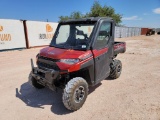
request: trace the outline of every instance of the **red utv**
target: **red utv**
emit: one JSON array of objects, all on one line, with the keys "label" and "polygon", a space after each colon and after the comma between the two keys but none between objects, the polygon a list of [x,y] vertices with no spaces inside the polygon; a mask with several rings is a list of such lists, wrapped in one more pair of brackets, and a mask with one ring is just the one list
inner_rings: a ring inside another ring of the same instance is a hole
[{"label": "red utv", "polygon": [[126,44],[123,42],[114,42],[115,30],[115,21],[111,18],[105,18],[99,17],[97,18],[88,18],[72,20],[62,21],[59,24],[57,28],[54,36],[49,46],[41,50],[37,56],[37,60],[36,62],[37,66],[35,68],[31,59],[32,70],[30,74],[29,79],[34,87],[40,89],[46,87],[50,88],[52,90],[56,90],[56,88],[60,88],[64,89],[63,96],[63,102],[65,107],[70,110],[77,110],[82,107],[86,99],[88,94],[89,86],[94,86],[103,80],[108,77],[115,79],[119,77],[121,73],[122,69],[122,64],[120,60],[116,60],[115,57],[120,53],[124,53],[126,49]]}]

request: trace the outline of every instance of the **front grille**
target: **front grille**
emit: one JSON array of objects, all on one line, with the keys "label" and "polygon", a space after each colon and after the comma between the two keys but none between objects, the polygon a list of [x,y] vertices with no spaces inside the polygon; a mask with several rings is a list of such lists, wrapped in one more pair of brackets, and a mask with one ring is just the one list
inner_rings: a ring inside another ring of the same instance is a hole
[{"label": "front grille", "polygon": [[58,66],[56,64],[52,65],[38,61],[37,64],[40,69],[46,69],[44,68],[50,69],[59,70]]},{"label": "front grille", "polygon": [[59,69],[59,68],[56,63],[57,61],[58,63],[58,60],[44,57],[40,56],[38,59],[37,64],[37,66],[41,69],[45,70],[46,68],[49,69],[53,69],[58,71]]},{"label": "front grille", "polygon": [[58,59],[54,59],[41,56],[38,58],[42,59],[47,60],[54,62],[58,62],[59,60]]}]

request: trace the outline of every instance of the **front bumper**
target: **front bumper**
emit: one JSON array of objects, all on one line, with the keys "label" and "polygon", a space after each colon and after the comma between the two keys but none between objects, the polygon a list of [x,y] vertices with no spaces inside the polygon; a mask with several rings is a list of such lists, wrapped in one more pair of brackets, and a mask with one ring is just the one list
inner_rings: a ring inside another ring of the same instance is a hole
[{"label": "front bumper", "polygon": [[56,71],[52,69],[49,69],[43,70],[37,67],[34,67],[32,58],[31,60],[32,74],[31,75],[36,79],[38,83],[44,86],[48,87],[52,90],[55,90],[56,88],[54,84],[54,81],[59,77],[60,73],[59,71]]}]

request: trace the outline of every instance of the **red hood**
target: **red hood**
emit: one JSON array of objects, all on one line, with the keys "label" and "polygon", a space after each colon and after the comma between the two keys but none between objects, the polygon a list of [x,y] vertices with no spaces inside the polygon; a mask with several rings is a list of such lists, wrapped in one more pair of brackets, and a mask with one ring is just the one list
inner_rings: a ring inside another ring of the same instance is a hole
[{"label": "red hood", "polygon": [[54,59],[73,59],[75,58],[84,59],[82,58],[89,54],[91,54],[91,51],[90,50],[86,51],[71,50],[69,49],[63,49],[51,47],[47,47],[43,49],[40,51],[40,56],[42,56]]}]

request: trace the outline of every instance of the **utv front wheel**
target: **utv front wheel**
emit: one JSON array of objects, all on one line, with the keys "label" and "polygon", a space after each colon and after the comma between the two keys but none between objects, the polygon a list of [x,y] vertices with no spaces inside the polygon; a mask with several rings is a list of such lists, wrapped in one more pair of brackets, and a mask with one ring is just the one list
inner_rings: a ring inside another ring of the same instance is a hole
[{"label": "utv front wheel", "polygon": [[118,78],[121,74],[122,68],[122,64],[120,60],[113,60],[110,66],[110,70],[111,68],[109,77],[113,79],[114,79]]},{"label": "utv front wheel", "polygon": [[34,87],[38,89],[40,89],[44,88],[44,86],[38,83],[36,79],[31,75],[31,74],[30,72],[29,76],[28,80],[29,78],[29,83]]},{"label": "utv front wheel", "polygon": [[74,111],[80,109],[84,103],[87,97],[88,93],[88,85],[86,81],[82,78],[81,77],[77,77],[72,79],[67,83],[67,84],[64,90],[63,97],[63,102],[65,107],[70,110]]}]

